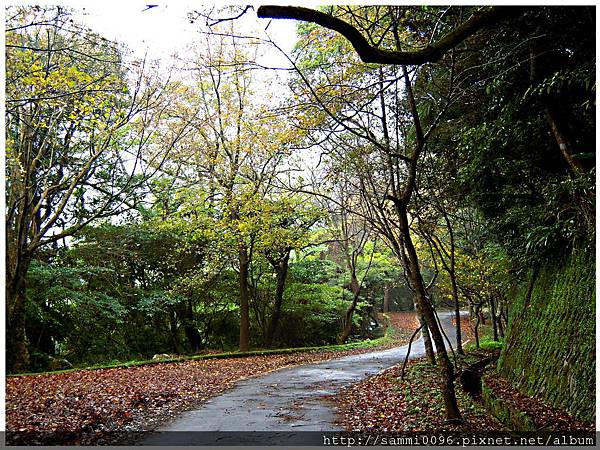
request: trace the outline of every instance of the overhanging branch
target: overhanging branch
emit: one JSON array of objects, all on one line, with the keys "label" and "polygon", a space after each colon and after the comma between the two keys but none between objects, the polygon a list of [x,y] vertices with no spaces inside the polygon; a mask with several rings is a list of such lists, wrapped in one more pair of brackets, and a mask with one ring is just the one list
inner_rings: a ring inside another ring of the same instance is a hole
[{"label": "overhanging branch", "polygon": [[363,62],[368,63],[403,65],[417,65],[436,61],[442,57],[444,53],[451,49],[476,32],[486,27],[521,13],[522,9],[518,7],[484,7],[479,10],[463,23],[443,36],[440,40],[419,50],[411,51],[394,51],[381,49],[371,45],[367,40],[355,27],[340,19],[325,13],[308,8],[292,6],[263,5],[258,8],[257,14],[259,18],[290,19],[314,23],[342,34],[351,44]]}]

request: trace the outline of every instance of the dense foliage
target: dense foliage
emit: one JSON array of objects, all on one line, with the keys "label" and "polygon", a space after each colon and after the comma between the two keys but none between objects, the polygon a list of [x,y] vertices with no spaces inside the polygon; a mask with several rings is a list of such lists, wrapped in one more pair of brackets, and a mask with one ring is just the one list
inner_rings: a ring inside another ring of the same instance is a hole
[{"label": "dense foliage", "polygon": [[[112,360],[144,359],[160,353],[185,354],[220,350],[321,345],[380,334],[382,312],[399,305],[417,310],[430,363],[437,363],[447,419],[461,419],[454,391],[455,372],[435,315],[435,307],[450,306],[456,311],[456,351],[463,354],[459,310],[469,308],[478,346],[478,325],[490,318],[494,342],[506,336],[518,355],[527,340],[515,334],[526,321],[523,298],[533,295],[527,281],[564,263],[593,253],[595,234],[595,16],[593,7],[542,7],[513,9],[490,25],[474,29],[439,55],[420,64],[363,63],[355,43],[325,24],[345,22],[382,56],[426,51],[480,14],[494,13],[494,8],[394,6],[328,6],[319,9],[320,23],[300,23],[287,84],[271,90],[273,79],[254,76],[265,39],[244,46],[232,20],[219,20],[178,63],[184,69],[174,78],[129,61],[125,49],[78,25],[63,8],[8,8],[7,51],[6,169],[7,173],[7,331],[10,371],[37,370]],[[586,312],[585,324],[593,320],[590,293],[582,291],[580,310]],[[564,340],[558,340],[553,355],[564,355]],[[576,307],[567,302],[565,316],[574,315]]]}]

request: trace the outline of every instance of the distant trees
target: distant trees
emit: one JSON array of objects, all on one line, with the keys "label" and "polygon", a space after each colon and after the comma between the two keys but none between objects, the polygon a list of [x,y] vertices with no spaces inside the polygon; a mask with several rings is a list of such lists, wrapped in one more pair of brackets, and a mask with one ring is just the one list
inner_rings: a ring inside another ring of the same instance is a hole
[{"label": "distant trees", "polygon": [[[150,175],[149,163],[156,167],[162,157],[148,150],[155,132],[151,129],[162,115],[168,100],[161,84],[142,68],[132,72],[126,68],[123,52],[117,45],[74,23],[69,13],[61,8],[16,7],[7,9],[6,36],[6,243],[6,275],[8,367],[16,371],[26,369],[28,359],[25,332],[26,275],[33,258],[40,249],[71,236],[95,220],[120,214],[134,207],[141,194],[140,183]],[[184,129],[173,130],[172,142],[178,139]]]},{"label": "distant trees", "polygon": [[[163,220],[160,202],[151,210],[145,210],[143,219],[118,225],[103,224],[84,228],[67,247],[51,249],[37,255],[28,272],[26,327],[31,353],[30,369],[42,370],[48,367],[52,357],[65,358],[75,364],[94,363],[112,359],[148,358],[157,353],[183,354],[208,349],[231,349],[239,344],[239,279],[235,266],[234,254],[226,255],[220,234],[212,234],[210,211],[195,205],[196,217],[192,227],[175,216]],[[303,205],[296,199],[286,199],[262,212],[273,219],[263,242],[257,242],[249,276],[250,298],[251,344],[257,346],[265,345],[268,337],[272,344],[311,345],[336,342],[340,320],[347,306],[337,264],[311,256],[311,248],[303,249],[312,234],[307,227],[321,212],[310,204]],[[282,254],[288,260],[274,268],[270,262]],[[204,229],[198,228],[201,214],[205,217]],[[293,252],[275,253],[292,245]],[[184,207],[178,211],[183,215],[190,212]],[[280,269],[287,265],[284,275]]]},{"label": "distant trees", "polygon": [[275,290],[270,315],[264,333],[264,345],[271,348],[279,326],[284,298],[286,283],[288,276],[291,252],[299,252],[310,245],[311,228],[324,217],[324,211],[319,208],[308,198],[297,195],[290,197],[281,196],[265,201],[261,206],[261,213],[266,216],[262,231],[256,246],[257,250],[269,263],[275,272],[276,278]]},{"label": "distant trees", "polygon": [[[209,257],[208,240],[200,236],[188,236],[180,229],[150,221],[116,226],[107,224],[85,229],[79,236],[75,244],[67,251],[63,251],[63,264],[88,273],[83,282],[88,291],[97,293],[125,312],[118,326],[121,330],[111,329],[113,335],[120,337],[117,354],[152,352],[151,342],[159,341],[163,351],[179,353],[185,348],[199,350],[201,342],[198,333],[191,324],[194,320],[189,311],[193,292],[176,289],[181,282],[199,271],[208,269]],[[101,329],[92,334],[82,329],[77,334],[80,341],[88,339],[89,353],[102,356],[102,346],[94,342],[94,334],[97,339],[105,333]],[[186,343],[180,339],[179,324],[183,325]],[[74,350],[78,353],[83,353],[79,343]],[[86,309],[85,305],[79,305],[82,310]],[[104,308],[100,303],[98,309]]]},{"label": "distant trees", "polygon": [[[368,275],[373,258],[375,249],[373,248],[370,256],[365,254],[365,249],[369,243],[374,245],[373,240],[372,230],[368,222],[348,212],[356,205],[357,197],[350,184],[341,182],[333,187],[332,200],[321,202],[326,203],[329,214],[329,219],[327,235],[341,265],[345,266],[348,277],[344,287],[350,292],[351,302],[346,311],[342,321],[342,326],[338,339],[339,343],[345,343],[353,330],[354,315],[363,292],[365,279]],[[366,264],[360,265],[361,260],[366,260]]]},{"label": "distant trees", "polygon": [[[288,152],[287,145],[288,136],[285,124],[269,112],[267,96],[257,102],[256,91],[258,87],[246,67],[254,56],[241,50],[237,37],[222,35],[208,35],[203,49],[199,48],[194,60],[187,62],[195,68],[188,85],[181,83],[177,105],[183,121],[190,120],[195,132],[181,143],[168,164],[172,173],[176,173],[180,185],[191,186],[190,192],[200,189],[204,194],[205,206],[211,210],[207,222],[198,224],[199,229],[209,226],[212,233],[220,233],[221,239],[217,243],[224,252],[235,256],[239,281],[240,329],[239,350],[248,351],[250,343],[251,266],[260,245],[282,278],[280,290],[285,278],[288,253],[298,245],[292,237],[293,231],[298,232],[299,216],[293,217],[292,206],[286,204],[282,194],[276,191],[276,181]],[[279,234],[282,240],[267,248],[268,233]],[[278,320],[277,313],[283,293],[279,292],[271,327],[276,327]],[[194,204],[183,205],[191,214],[196,214]],[[267,331],[266,340],[270,342],[274,331]],[[311,222],[309,218],[305,228],[309,228]],[[286,228],[289,233],[285,235],[281,230]]]}]

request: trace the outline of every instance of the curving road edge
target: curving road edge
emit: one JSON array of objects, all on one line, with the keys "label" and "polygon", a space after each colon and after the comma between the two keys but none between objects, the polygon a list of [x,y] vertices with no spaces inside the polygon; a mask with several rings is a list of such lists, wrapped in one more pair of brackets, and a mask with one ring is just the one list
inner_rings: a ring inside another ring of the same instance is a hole
[{"label": "curving road edge", "polygon": [[[251,437],[256,436],[259,441],[267,434],[277,437],[277,441],[268,444],[284,445],[295,440],[305,431],[320,432],[342,431],[336,424],[336,406],[321,397],[338,392],[341,387],[350,385],[404,361],[408,347],[406,346],[282,369],[260,376],[239,381],[232,389],[207,401],[200,409],[185,412],[174,421],[162,427],[154,434],[145,439],[141,444],[166,446],[183,445],[230,445],[251,444]],[[447,338],[455,345],[455,328],[452,323],[453,312],[439,312],[439,318]],[[425,355],[423,339],[421,337],[412,343],[410,359]],[[262,445],[266,442],[255,442]]]}]

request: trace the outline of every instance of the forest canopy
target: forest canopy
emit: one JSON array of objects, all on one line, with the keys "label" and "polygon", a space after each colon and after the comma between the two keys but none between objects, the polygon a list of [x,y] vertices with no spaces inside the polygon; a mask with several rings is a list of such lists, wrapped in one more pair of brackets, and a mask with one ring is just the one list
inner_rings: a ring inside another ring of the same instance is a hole
[{"label": "forest canopy", "polygon": [[41,371],[65,366],[148,359],[157,354],[183,355],[217,351],[319,346],[377,337],[384,329],[379,312],[416,309],[431,363],[437,362],[447,418],[461,419],[454,393],[454,367],[435,311],[447,307],[456,312],[457,334],[452,350],[463,354],[459,311],[468,309],[477,326],[484,310],[491,318],[495,340],[505,336],[515,297],[544,266],[595,251],[595,12],[593,7],[329,6],[319,8],[260,6],[257,17],[298,20],[296,45],[285,57],[289,64],[283,77],[263,65],[264,53],[284,51],[266,34],[244,36],[235,29],[240,18],[255,13],[246,8],[190,12],[190,20],[203,30],[193,47],[168,70],[154,62],[134,58],[122,44],[108,40],[77,21],[70,10],[59,7],[8,7],[6,11],[6,263],[7,365],[10,372]]}]

